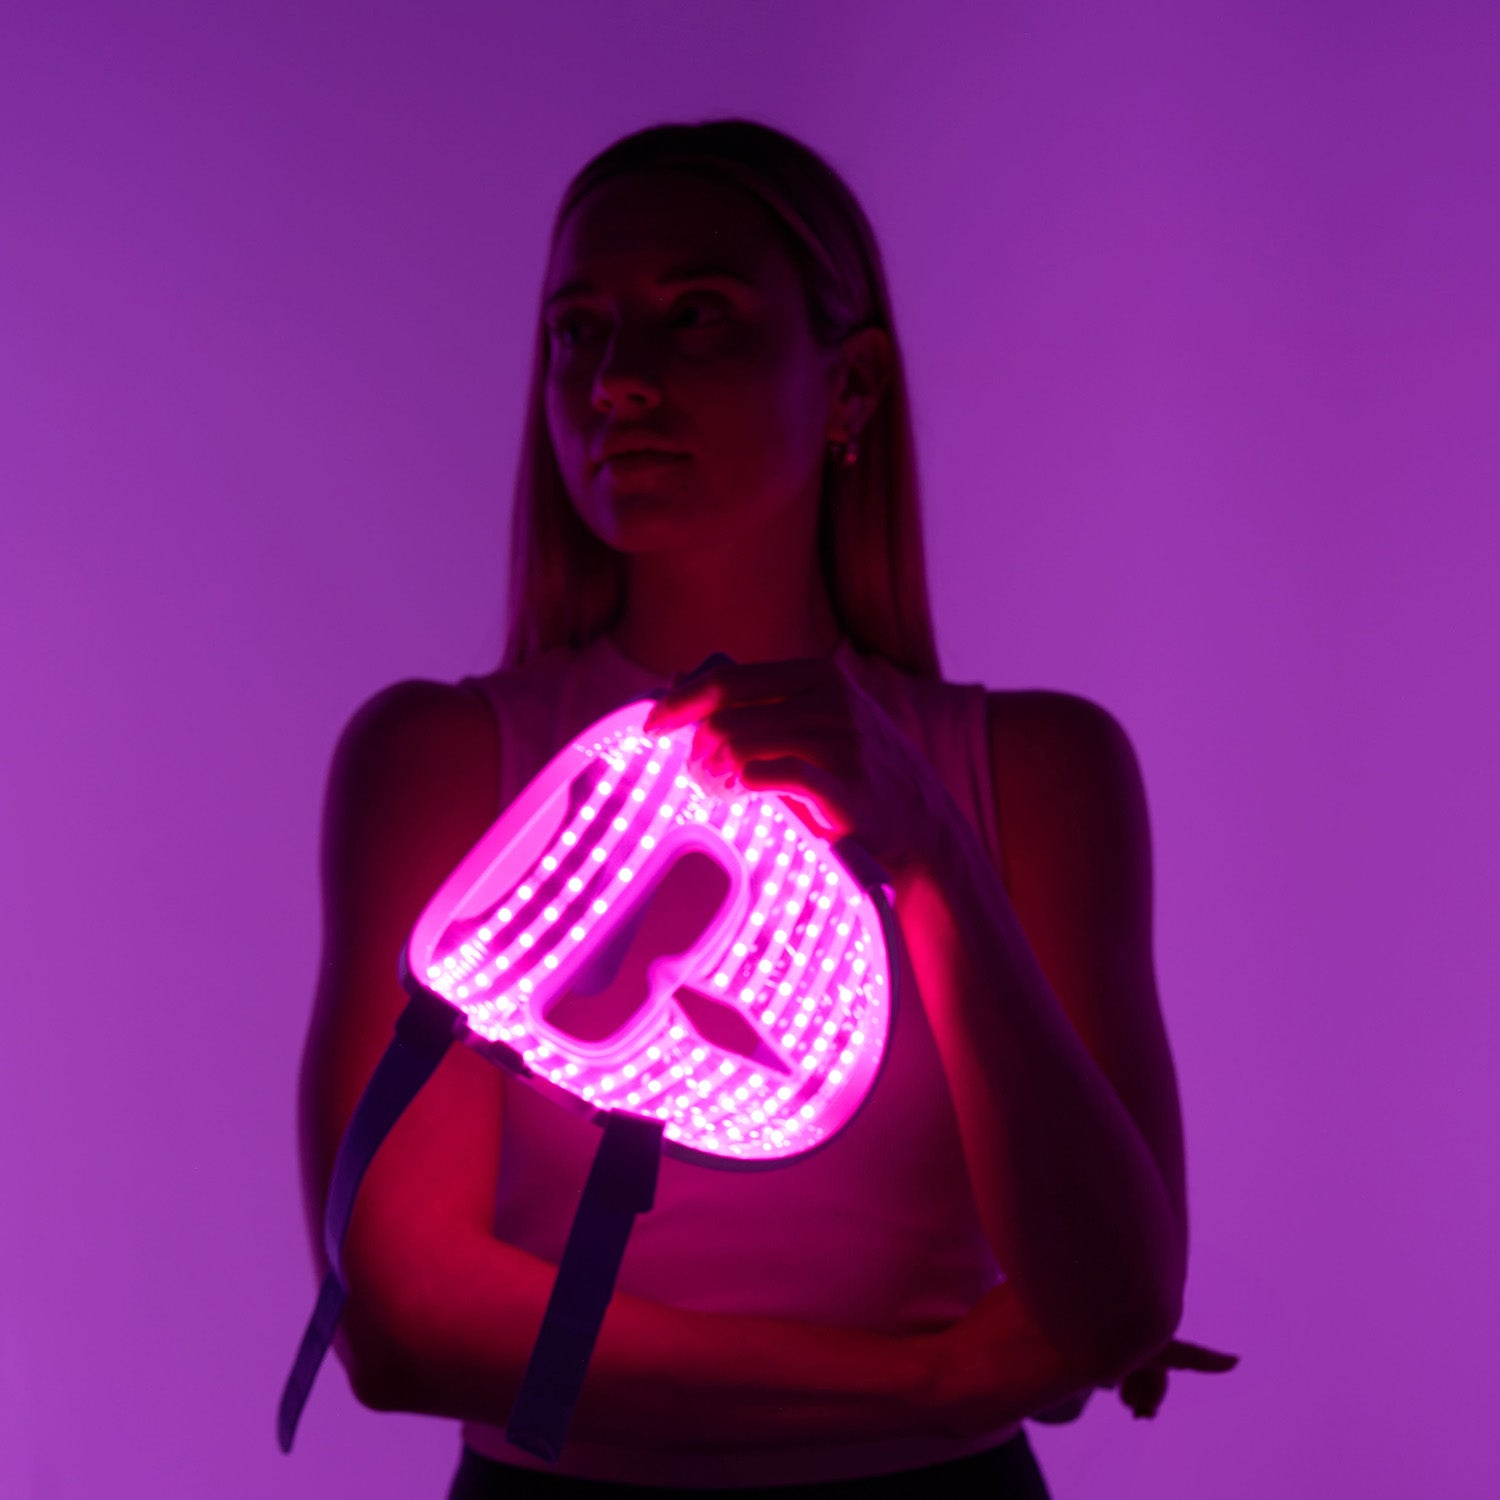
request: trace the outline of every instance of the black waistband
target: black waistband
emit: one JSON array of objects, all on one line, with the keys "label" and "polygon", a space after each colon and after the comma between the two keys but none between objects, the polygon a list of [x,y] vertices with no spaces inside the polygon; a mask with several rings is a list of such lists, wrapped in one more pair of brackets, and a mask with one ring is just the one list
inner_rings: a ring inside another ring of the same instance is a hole
[{"label": "black waistband", "polygon": [[[867,1500],[896,1500],[900,1497],[940,1495],[945,1500],[963,1500],[970,1495],[988,1500],[1049,1500],[1045,1482],[1023,1432],[996,1448],[940,1464],[878,1476],[821,1483],[726,1488],[723,1493],[748,1500]],[[508,1465],[484,1457],[466,1447],[447,1500],[523,1500],[532,1496],[545,1500],[576,1500],[682,1495],[692,1492],[683,1489],[583,1479]]]}]

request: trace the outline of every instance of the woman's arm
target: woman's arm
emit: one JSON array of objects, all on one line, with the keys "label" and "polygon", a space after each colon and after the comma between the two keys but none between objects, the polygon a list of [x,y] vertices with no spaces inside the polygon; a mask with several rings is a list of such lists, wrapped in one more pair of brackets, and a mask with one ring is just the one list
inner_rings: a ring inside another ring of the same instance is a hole
[{"label": "woman's arm", "polygon": [[1181,1133],[1174,1076],[1159,1009],[1151,957],[1149,832],[1139,772],[1125,735],[1106,712],[1060,693],[991,695],[990,728],[1008,893],[972,828],[950,801],[927,821],[928,839],[898,874],[898,912],[953,1097],[980,1218],[1010,1285],[1057,1348],[1091,1371],[1093,1384],[1111,1383],[1167,1342],[1180,1316],[1186,1249]]},{"label": "woman's arm", "polygon": [[[493,1237],[491,1229],[505,1082],[500,1072],[465,1047],[454,1048],[385,1142],[365,1177],[350,1227],[344,1259],[350,1293],[337,1345],[357,1396],[366,1404],[503,1424],[551,1292],[555,1268]],[[380,695],[357,715],[339,744],[330,778],[323,839],[325,943],[299,1093],[303,1172],[308,1227],[319,1260],[323,1202],[339,1138],[406,999],[396,977],[396,957],[422,905],[497,815],[498,751],[490,710],[470,693],[433,684],[408,683]],[[605,1320],[575,1420],[577,1434],[648,1446],[793,1443],[917,1431],[967,1431],[1019,1417],[1082,1383],[1020,1319],[987,1328],[984,1351],[1013,1350],[1006,1395],[980,1404],[949,1376],[973,1363],[968,1344],[944,1334],[905,1339],[742,1317],[692,1313],[617,1294]]]}]

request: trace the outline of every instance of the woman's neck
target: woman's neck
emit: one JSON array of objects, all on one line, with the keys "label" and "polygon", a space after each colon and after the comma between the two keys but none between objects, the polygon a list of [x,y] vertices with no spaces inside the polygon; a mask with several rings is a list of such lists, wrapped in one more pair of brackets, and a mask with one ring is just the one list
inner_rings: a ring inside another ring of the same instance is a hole
[{"label": "woman's neck", "polygon": [[788,566],[788,558],[768,550],[757,556],[683,558],[682,554],[634,554],[628,563],[625,611],[610,633],[616,646],[629,659],[665,678],[692,669],[711,653],[720,650],[741,664],[831,654],[842,637],[815,553],[797,559],[799,566]]}]

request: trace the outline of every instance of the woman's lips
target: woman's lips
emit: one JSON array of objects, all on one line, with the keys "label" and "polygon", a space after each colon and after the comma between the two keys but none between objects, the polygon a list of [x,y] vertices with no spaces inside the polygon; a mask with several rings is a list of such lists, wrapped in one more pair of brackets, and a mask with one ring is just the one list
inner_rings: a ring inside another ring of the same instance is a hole
[{"label": "woman's lips", "polygon": [[649,474],[685,461],[689,455],[658,450],[637,450],[617,455],[602,462],[599,469],[616,477],[639,474]]}]

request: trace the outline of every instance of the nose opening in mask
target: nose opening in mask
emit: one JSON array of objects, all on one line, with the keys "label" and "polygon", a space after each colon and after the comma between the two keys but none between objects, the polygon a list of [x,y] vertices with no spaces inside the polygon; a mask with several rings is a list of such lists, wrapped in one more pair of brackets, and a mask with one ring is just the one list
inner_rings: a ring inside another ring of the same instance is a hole
[{"label": "nose opening in mask", "polygon": [[[675,988],[662,982],[696,947],[718,917],[731,893],[731,880],[722,866],[701,849],[691,848],[678,854],[632,911],[600,945],[542,1014],[547,1026],[577,1041],[601,1047],[630,1028],[647,1005]],[[741,1023],[754,1042],[753,1027]]]}]

